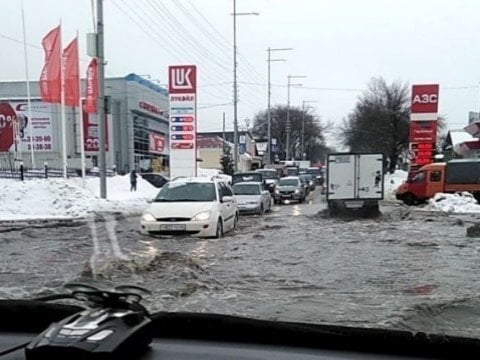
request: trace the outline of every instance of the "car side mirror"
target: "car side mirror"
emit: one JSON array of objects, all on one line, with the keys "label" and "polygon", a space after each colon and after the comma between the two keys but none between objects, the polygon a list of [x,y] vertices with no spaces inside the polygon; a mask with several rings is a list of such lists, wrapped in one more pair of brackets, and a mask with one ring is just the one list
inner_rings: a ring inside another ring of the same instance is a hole
[{"label": "car side mirror", "polygon": [[148,199],[147,202],[148,203],[150,204],[154,202],[154,199]]},{"label": "car side mirror", "polygon": [[223,196],[221,199],[222,202],[231,202],[233,201],[233,197],[231,196]]}]

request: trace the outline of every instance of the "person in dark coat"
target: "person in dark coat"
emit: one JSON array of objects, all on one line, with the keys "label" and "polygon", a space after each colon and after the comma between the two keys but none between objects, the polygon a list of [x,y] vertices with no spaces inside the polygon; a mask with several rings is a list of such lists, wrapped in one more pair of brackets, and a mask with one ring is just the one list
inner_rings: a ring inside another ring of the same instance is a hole
[{"label": "person in dark coat", "polygon": [[137,170],[133,169],[130,174],[131,191],[136,191],[137,189],[137,176],[136,171]]}]

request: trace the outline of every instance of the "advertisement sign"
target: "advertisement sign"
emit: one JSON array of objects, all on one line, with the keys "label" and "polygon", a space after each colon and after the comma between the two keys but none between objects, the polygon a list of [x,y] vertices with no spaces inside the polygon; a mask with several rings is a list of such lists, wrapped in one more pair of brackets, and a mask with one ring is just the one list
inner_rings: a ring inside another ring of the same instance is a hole
[{"label": "advertisement sign", "polygon": [[[85,102],[83,100],[83,118],[84,140],[84,151],[89,152],[97,153],[99,149],[99,138],[98,115],[95,113],[87,113],[85,107]],[[105,149],[107,152],[109,148],[108,137],[108,124],[110,115],[105,114]]]},{"label": "advertisement sign", "polygon": [[431,120],[429,121],[437,120],[438,116],[439,84],[430,84],[428,85],[413,85],[412,88],[411,111],[411,120],[414,121]]},{"label": "advertisement sign", "polygon": [[411,143],[415,143],[424,142],[431,143],[435,144],[437,135],[437,121],[416,121],[410,123],[410,127],[409,138]]},{"label": "advertisement sign", "polygon": [[14,151],[15,147],[15,129],[17,129],[19,144],[17,144],[19,150],[23,152],[30,151],[32,143],[34,152],[48,152],[53,151],[53,133],[52,126],[53,104],[38,101],[31,101],[31,120],[28,116],[28,102],[25,100],[17,100],[13,101],[0,101],[0,152]]},{"label": "advertisement sign", "polygon": [[154,133],[150,133],[149,136],[149,148],[150,152],[158,153],[162,153],[164,150],[165,140],[165,136],[161,134]]},{"label": "advertisement sign", "polygon": [[169,66],[169,101],[170,109],[169,113],[170,119],[170,177],[173,178],[180,176],[196,176],[196,122],[196,66],[193,65]]}]

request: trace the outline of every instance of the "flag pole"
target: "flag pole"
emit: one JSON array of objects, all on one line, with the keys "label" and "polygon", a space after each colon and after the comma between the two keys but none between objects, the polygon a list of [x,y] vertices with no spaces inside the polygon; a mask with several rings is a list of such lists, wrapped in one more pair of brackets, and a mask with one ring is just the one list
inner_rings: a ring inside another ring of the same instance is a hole
[{"label": "flag pole", "polygon": [[[64,73],[65,69],[63,56],[63,52],[61,50],[60,54],[61,68],[60,74],[61,72],[61,121],[62,143],[62,160],[63,176],[66,180],[67,176],[67,157],[66,134],[66,119],[65,96],[65,75]],[[63,49],[62,39],[61,36],[61,31],[60,33],[60,44],[61,44],[60,48]],[[60,30],[61,28],[61,20],[60,22]]]},{"label": "flag pole", "polygon": [[35,169],[35,163],[33,141],[33,125],[31,109],[31,98],[29,76],[28,58],[26,38],[25,18],[24,11],[23,0],[21,2],[22,19],[23,33],[23,41],[24,51],[25,65],[26,79],[27,101],[28,107],[27,111],[29,126],[30,149],[31,161],[31,167]]},{"label": "flag pole", "polygon": [[[79,95],[78,100],[79,98],[78,111],[78,120],[80,132],[80,140],[81,166],[82,182],[84,189],[85,187],[86,163],[85,155],[85,151],[84,130],[83,121],[82,96],[81,98],[82,90],[80,74],[79,70],[79,77],[78,81],[79,87]],[[77,29],[77,43],[79,48],[79,33]],[[80,68],[80,51],[78,51],[78,63]]]}]

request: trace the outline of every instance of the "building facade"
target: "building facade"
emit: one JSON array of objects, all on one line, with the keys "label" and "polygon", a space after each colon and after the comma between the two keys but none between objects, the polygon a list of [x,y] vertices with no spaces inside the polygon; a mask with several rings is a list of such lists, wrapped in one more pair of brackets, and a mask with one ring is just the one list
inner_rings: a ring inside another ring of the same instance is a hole
[{"label": "building facade", "polygon": [[[169,156],[169,148],[168,93],[166,89],[136,74],[130,74],[125,77],[105,79],[107,148],[106,154],[107,168],[113,169],[122,174],[130,171],[134,168],[140,171],[161,171],[168,172]],[[26,167],[41,167],[46,164],[51,167],[62,168],[62,141],[61,108],[58,104],[41,103],[38,82],[30,82],[31,102],[30,114],[32,119],[28,119],[28,108],[25,82],[0,82],[0,109],[4,109],[3,114],[13,110],[16,117],[28,120],[15,123],[20,128],[12,144],[1,137],[2,126],[8,121],[0,119],[0,167],[12,166],[12,161],[21,161]],[[82,144],[80,140],[80,126],[83,126],[85,139],[86,165],[88,169],[98,165],[98,122],[96,114],[79,113],[78,107],[66,107],[66,128],[67,162],[69,168],[80,169],[81,165],[80,154]],[[34,163],[32,165],[32,146]]]}]

